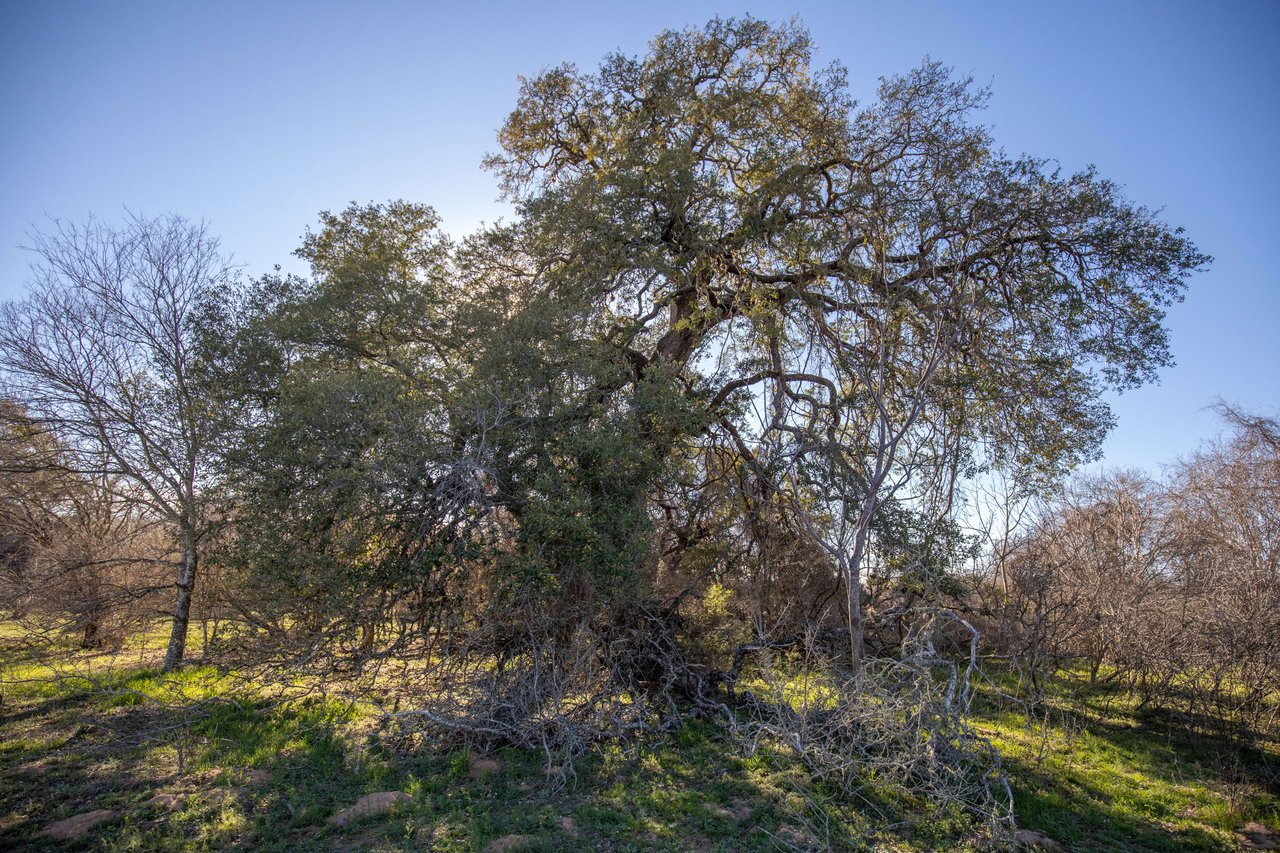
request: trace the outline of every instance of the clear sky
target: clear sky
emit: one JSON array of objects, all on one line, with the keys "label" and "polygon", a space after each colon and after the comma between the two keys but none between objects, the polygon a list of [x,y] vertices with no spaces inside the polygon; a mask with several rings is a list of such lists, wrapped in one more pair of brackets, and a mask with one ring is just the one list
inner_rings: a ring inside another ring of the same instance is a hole
[{"label": "clear sky", "polygon": [[1280,2],[863,2],[737,3],[649,0],[643,3],[467,2],[71,2],[67,0],[0,0],[0,299],[18,296],[28,273],[23,235],[46,216],[119,218],[124,209],[204,218],[251,275],[278,265],[301,271],[290,253],[319,210],[400,197],[434,205],[456,236],[503,215],[493,178],[478,166],[515,99],[518,77],[567,60],[591,68],[610,50],[640,53],[656,32],[744,13],[775,20],[798,16],[817,39],[819,64],[840,60],[858,98],[870,99],[879,76],[908,70],[928,54],[993,87],[993,100],[985,118],[1008,151],[1056,158],[1067,171],[1093,163],[1139,203],[1159,208],[1217,260],[1168,316],[1177,363],[1159,383],[1113,401],[1120,423],[1106,445],[1107,463],[1151,468],[1191,449],[1218,428],[1205,407],[1217,396],[1272,414],[1280,403],[1280,279],[1273,256],[1280,243]]}]

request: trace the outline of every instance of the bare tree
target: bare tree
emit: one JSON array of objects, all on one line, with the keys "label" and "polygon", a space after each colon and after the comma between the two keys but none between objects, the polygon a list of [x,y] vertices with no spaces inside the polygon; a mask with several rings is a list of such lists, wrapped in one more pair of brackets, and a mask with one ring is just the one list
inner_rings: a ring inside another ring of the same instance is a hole
[{"label": "bare tree", "polygon": [[1141,686],[1144,700],[1159,703],[1177,698],[1173,688],[1193,684],[1192,698],[1218,720],[1244,723],[1255,732],[1272,730],[1280,713],[1275,689],[1280,673],[1280,421],[1220,403],[1215,409],[1232,431],[1227,437],[1210,443],[1173,466],[1167,492],[1168,535],[1165,542],[1170,577],[1178,599],[1151,617],[1169,623],[1165,632],[1171,639],[1146,661]]},{"label": "bare tree", "polygon": [[122,500],[153,515],[168,528],[174,556],[174,596],[171,634],[163,666],[170,671],[182,662],[201,545],[211,528],[207,489],[211,428],[216,419],[198,370],[197,318],[205,295],[229,279],[232,269],[205,225],[174,216],[151,219],[132,214],[117,228],[92,219],[83,226],[55,221],[50,231],[32,233],[33,277],[26,298],[0,308],[0,365],[6,394],[25,407],[33,421],[59,438],[78,472],[110,480]]},{"label": "bare tree", "polygon": [[[1273,729],[1277,715],[1274,686],[1280,667],[1280,442],[1275,419],[1222,405],[1216,407],[1232,433],[1168,467],[1165,479],[1153,480],[1133,471],[1074,478],[1060,493],[996,532],[972,585],[980,618],[992,624],[990,643],[1030,679],[1033,699],[1042,698],[1042,677],[1068,661],[1086,664],[1092,684],[1102,680],[1122,684],[1147,707],[1175,707],[1223,730],[1262,733]],[[1017,510],[1016,498],[1004,496],[983,510]]]}]

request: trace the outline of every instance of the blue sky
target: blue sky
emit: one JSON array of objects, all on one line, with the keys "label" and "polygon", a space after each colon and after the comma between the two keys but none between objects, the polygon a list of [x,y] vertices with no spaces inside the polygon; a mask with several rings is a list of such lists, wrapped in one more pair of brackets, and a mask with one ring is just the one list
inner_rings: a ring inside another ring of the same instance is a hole
[{"label": "blue sky", "polygon": [[847,67],[854,95],[868,100],[879,76],[905,71],[928,54],[993,87],[987,121],[1007,150],[1056,158],[1068,171],[1092,163],[1140,203],[1157,208],[1217,260],[1168,316],[1177,366],[1162,373],[1162,381],[1112,401],[1120,423],[1105,447],[1108,464],[1151,468],[1189,451],[1218,428],[1206,406],[1217,396],[1272,414],[1280,403],[1280,280],[1273,254],[1280,241],[1280,2],[889,3],[565,3],[84,2],[6,0],[0,14],[0,299],[20,295],[30,258],[17,247],[44,216],[118,218],[124,209],[205,218],[249,273],[300,268],[290,254],[319,210],[398,197],[435,205],[455,235],[503,215],[494,180],[478,166],[514,101],[518,77],[567,60],[591,68],[610,50],[639,53],[658,30],[701,24],[713,16],[799,17],[815,36],[822,65],[836,59]]}]

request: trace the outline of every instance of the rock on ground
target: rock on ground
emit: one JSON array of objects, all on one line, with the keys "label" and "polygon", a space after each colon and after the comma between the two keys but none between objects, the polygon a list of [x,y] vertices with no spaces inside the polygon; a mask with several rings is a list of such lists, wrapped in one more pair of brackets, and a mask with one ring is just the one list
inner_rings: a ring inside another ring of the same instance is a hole
[{"label": "rock on ground", "polygon": [[171,811],[178,809],[183,804],[183,799],[179,794],[161,792],[156,794],[141,805],[156,808]]},{"label": "rock on ground", "polygon": [[1245,850],[1280,850],[1280,834],[1274,833],[1265,825],[1255,822],[1249,822],[1236,834],[1237,840]]},{"label": "rock on ground", "polygon": [[491,842],[485,849],[485,853],[514,853],[530,849],[534,846],[534,839],[526,835],[514,834],[498,838]]},{"label": "rock on ground", "polygon": [[99,809],[57,821],[45,828],[40,834],[57,840],[69,840],[83,837],[96,825],[114,818],[117,814],[111,810]]},{"label": "rock on ground", "polygon": [[1015,839],[1020,849],[1047,851],[1055,853],[1064,849],[1061,844],[1049,836],[1037,831],[1028,829],[1018,829],[1015,834]]},{"label": "rock on ground", "polygon": [[502,768],[502,763],[496,759],[476,758],[472,758],[469,765],[468,774],[469,778],[473,779],[477,779],[500,772]]},{"label": "rock on ground", "polygon": [[400,791],[384,791],[368,794],[358,799],[354,805],[340,811],[329,818],[328,823],[334,826],[343,827],[355,820],[365,817],[384,814],[390,811],[395,804],[408,801],[412,798],[407,793]]}]

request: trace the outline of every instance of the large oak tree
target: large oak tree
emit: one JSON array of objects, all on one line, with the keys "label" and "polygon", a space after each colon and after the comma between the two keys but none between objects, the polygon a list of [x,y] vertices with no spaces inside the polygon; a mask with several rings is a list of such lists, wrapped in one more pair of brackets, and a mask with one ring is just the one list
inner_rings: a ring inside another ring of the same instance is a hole
[{"label": "large oak tree", "polygon": [[575,312],[579,337],[614,349],[630,373],[596,390],[617,396],[658,376],[703,408],[701,441],[727,444],[765,482],[796,497],[793,506],[845,575],[855,666],[861,647],[859,585],[872,527],[885,502],[903,500],[945,515],[957,473],[979,463],[1014,467],[1025,475],[1051,475],[1094,453],[1112,418],[1099,393],[1142,383],[1170,360],[1162,309],[1180,296],[1188,274],[1209,262],[1188,240],[1090,169],[1065,175],[1050,160],[1004,154],[976,118],[987,96],[934,61],[882,82],[875,102],[858,108],[838,66],[814,69],[810,36],[799,27],[746,20],[715,20],[702,29],[660,34],[645,57],[609,56],[596,72],[557,67],[524,81],[517,106],[499,133],[502,150],[488,160],[521,214],[507,235],[520,249],[532,291]]}]

